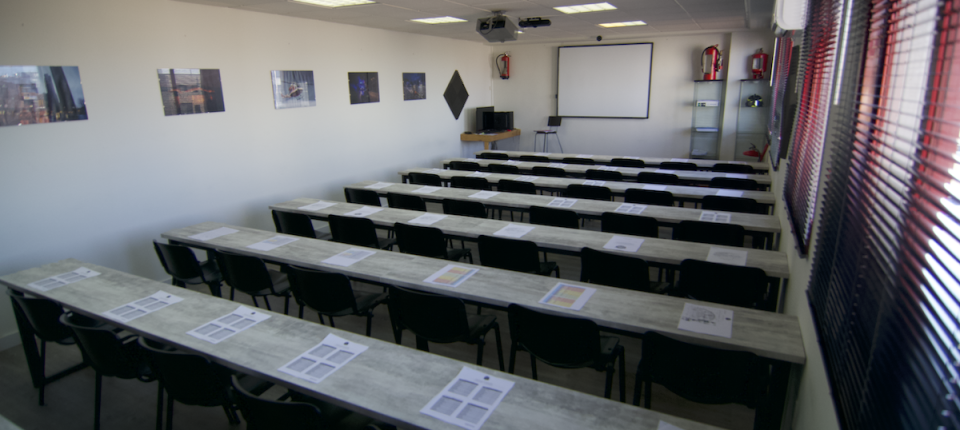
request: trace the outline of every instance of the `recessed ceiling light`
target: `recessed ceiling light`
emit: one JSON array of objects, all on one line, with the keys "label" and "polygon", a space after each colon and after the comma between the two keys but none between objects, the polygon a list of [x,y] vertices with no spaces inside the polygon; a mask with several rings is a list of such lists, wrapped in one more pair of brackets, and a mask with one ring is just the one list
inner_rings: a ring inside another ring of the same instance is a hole
[{"label": "recessed ceiling light", "polygon": [[599,24],[599,26],[607,28],[620,27],[634,26],[638,26],[647,25],[644,21],[631,21],[629,22],[623,22],[607,23]]},{"label": "recessed ceiling light", "polygon": [[556,7],[554,9],[567,14],[604,11],[617,9],[616,7],[606,2],[603,3],[587,4]]},{"label": "recessed ceiling light", "polygon": [[377,2],[370,0],[289,0],[290,2],[294,2],[329,8],[373,4]]},{"label": "recessed ceiling light", "polygon": [[409,21],[427,24],[437,24],[454,23],[467,22],[467,20],[462,19],[454,17],[447,16],[443,17],[426,18],[418,19],[412,19]]}]

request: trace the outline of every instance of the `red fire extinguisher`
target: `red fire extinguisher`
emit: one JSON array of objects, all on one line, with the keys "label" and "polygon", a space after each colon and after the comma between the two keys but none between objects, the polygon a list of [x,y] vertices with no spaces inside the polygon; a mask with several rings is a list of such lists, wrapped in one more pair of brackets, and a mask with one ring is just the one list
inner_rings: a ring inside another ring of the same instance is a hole
[{"label": "red fire extinguisher", "polygon": [[[496,61],[498,70],[500,74],[501,79],[509,79],[510,73],[510,57],[505,53],[498,56]],[[500,66],[502,62],[502,67]]]},{"label": "red fire extinguisher", "polygon": [[763,54],[762,47],[759,51],[751,56],[751,70],[753,79],[763,79],[763,75],[765,74],[768,69],[768,54],[764,53]]},{"label": "red fire extinguisher", "polygon": [[704,76],[703,80],[717,80],[717,72],[722,69],[722,53],[717,47],[718,45],[708,46],[702,53],[701,60],[701,70]]}]

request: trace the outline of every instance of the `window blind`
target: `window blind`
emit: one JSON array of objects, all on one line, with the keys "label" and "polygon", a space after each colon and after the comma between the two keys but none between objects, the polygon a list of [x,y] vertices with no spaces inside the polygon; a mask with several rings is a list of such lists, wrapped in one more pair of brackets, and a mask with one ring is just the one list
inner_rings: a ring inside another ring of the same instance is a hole
[{"label": "window blind", "polygon": [[[776,38],[775,57],[771,79],[771,107],[772,111],[768,123],[768,135],[770,144],[769,155],[773,169],[778,169],[782,151],[787,148],[782,131],[783,127],[791,127],[792,123],[786,114],[789,108],[786,101],[788,82],[791,66],[791,57],[793,53],[793,38],[784,36]],[[797,64],[794,59],[793,64]]]}]

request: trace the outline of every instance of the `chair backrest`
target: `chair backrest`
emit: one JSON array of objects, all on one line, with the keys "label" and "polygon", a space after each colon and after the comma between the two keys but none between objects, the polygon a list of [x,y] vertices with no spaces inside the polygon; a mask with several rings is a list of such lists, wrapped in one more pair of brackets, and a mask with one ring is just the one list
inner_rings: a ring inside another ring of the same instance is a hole
[{"label": "chair backrest", "polygon": [[277,232],[292,235],[310,238],[316,238],[316,234],[309,216],[302,214],[292,213],[274,210],[272,212],[277,228]]},{"label": "chair backrest", "polygon": [[623,181],[623,174],[618,171],[603,170],[595,169],[588,169],[585,175],[587,179],[598,180]]},{"label": "chair backrest", "polygon": [[[60,322],[72,330],[86,357],[93,368],[104,376],[132,379],[149,373],[141,349],[137,346],[133,337],[122,339],[117,336],[114,331],[116,327],[80,314],[72,312],[60,315]],[[128,341],[133,345],[127,346],[124,341]]]},{"label": "chair backrest", "polygon": [[743,164],[718,163],[713,166],[712,171],[717,172],[737,173],[750,174],[756,173],[752,166]]},{"label": "chair backrest", "polygon": [[29,297],[17,291],[8,288],[7,293],[10,298],[15,310],[19,310],[28,321],[33,331],[40,339],[50,342],[62,341],[72,336],[72,331],[66,326],[60,322],[60,316],[64,313],[60,304],[51,300],[35,297]]},{"label": "chair backrest", "polygon": [[484,206],[482,203],[474,201],[466,201],[450,199],[443,199],[442,204],[444,214],[463,216],[478,218],[486,218],[487,214]]},{"label": "chair backrest", "polygon": [[650,172],[639,172],[636,180],[641,183],[660,184],[668,185],[677,184],[680,182],[678,176],[673,174]]},{"label": "chair backrest", "polygon": [[701,208],[705,210],[716,210],[732,212],[759,214],[759,208],[755,199],[709,195],[703,197],[701,204]]},{"label": "chair backrest", "polygon": [[566,177],[566,171],[562,168],[542,166],[536,166],[531,169],[533,174],[537,176],[552,177]]},{"label": "chair backrest", "polygon": [[230,385],[230,371],[212,362],[201,356],[180,351],[168,345],[141,337],[138,340],[140,347],[144,349],[149,357],[149,361],[168,394],[178,402],[189,405],[212,406],[227,404],[230,400],[229,389]]},{"label": "chair backrest", "polygon": [[414,172],[412,172],[407,175],[410,184],[414,184],[432,186],[443,186],[442,180],[439,175],[433,174]]},{"label": "chair backrest", "polygon": [[659,168],[663,169],[674,170],[695,171],[700,168],[694,163],[686,162],[661,162]]},{"label": "chair backrest", "polygon": [[497,190],[503,192],[507,192],[525,194],[536,194],[536,186],[531,182],[510,180],[502,179],[497,184]]},{"label": "chair backrest", "polygon": [[389,292],[389,304],[393,317],[401,327],[411,330],[414,334],[431,342],[448,343],[466,339],[470,333],[467,316],[466,308],[462,300],[452,297],[417,291],[391,286]]},{"label": "chair backrest", "polygon": [[585,247],[580,251],[581,261],[581,274],[580,281],[639,291],[650,292],[649,273],[648,264],[643,260],[627,256],[603,252]]},{"label": "chair backrest", "polygon": [[608,165],[623,167],[644,168],[646,163],[642,160],[622,158],[612,158]]},{"label": "chair backrest", "polygon": [[756,181],[751,179],[729,178],[713,178],[708,185],[712,188],[721,188],[743,190],[760,190],[759,184]]},{"label": "chair backrest", "polygon": [[600,337],[598,325],[591,320],[547,314],[515,304],[509,304],[508,309],[508,316],[511,340],[541,361],[557,367],[576,368],[585,366],[595,361],[600,353]]},{"label": "chair backrest", "polygon": [[665,191],[646,190],[642,189],[632,188],[625,191],[624,201],[630,203],[634,203],[664,206],[674,206],[674,197],[672,193]]},{"label": "chair backrest", "polygon": [[275,401],[253,395],[244,389],[235,375],[231,379],[233,389],[237,396],[237,401],[244,419],[247,423],[246,430],[268,430],[273,429],[296,430],[312,430],[325,428],[325,423],[319,408],[309,403]]},{"label": "chair backrest", "polygon": [[238,290],[249,294],[258,292],[265,289],[273,289],[273,285],[271,277],[265,264],[259,257],[247,256],[225,251],[217,251],[216,256],[217,262],[220,267],[225,281],[232,287]]},{"label": "chair backrest", "polygon": [[492,159],[505,160],[509,159],[509,158],[508,154],[502,153],[498,153],[484,152],[479,154],[478,158],[485,159]]},{"label": "chair backrest", "polygon": [[576,212],[570,210],[536,206],[530,206],[530,223],[534,224],[568,228],[578,229],[580,222],[579,217]]},{"label": "chair backrest", "polygon": [[612,191],[607,187],[588,185],[572,184],[567,186],[566,190],[564,194],[566,197],[608,201],[613,201]]},{"label": "chair backrest", "polygon": [[769,280],[764,271],[755,267],[736,266],[690,259],[681,261],[680,270],[680,278],[677,284],[678,289],[682,295],[698,300],[756,309],[771,310],[767,298]]},{"label": "chair backrest", "polygon": [[334,215],[329,215],[328,220],[333,241],[357,246],[361,246],[375,248],[379,248],[379,240],[376,233],[376,229],[372,221],[366,218]]},{"label": "chair backrest", "polygon": [[601,214],[601,231],[604,232],[647,237],[659,237],[659,226],[656,218],[611,212],[605,212]]},{"label": "chair backrest", "polygon": [[519,157],[520,162],[521,161],[528,162],[550,162],[549,158],[545,156],[529,155],[523,155]]},{"label": "chair backrest", "polygon": [[450,169],[454,170],[469,171],[480,171],[481,167],[479,163],[466,161],[451,161],[449,164]]},{"label": "chair backrest", "polygon": [[180,245],[165,244],[154,241],[154,248],[159,260],[167,273],[175,279],[182,281],[188,279],[200,277],[202,279],[203,275],[201,267],[194,254],[188,247]]},{"label": "chair backrest", "polygon": [[381,202],[378,193],[373,190],[366,190],[346,188],[344,190],[345,196],[345,200],[350,203],[381,207]]},{"label": "chair backrest", "polygon": [[394,231],[396,235],[398,248],[400,252],[428,257],[439,258],[445,258],[447,249],[443,232],[437,228],[426,226],[416,226],[397,222],[394,225]]},{"label": "chair backrest", "polygon": [[426,211],[426,205],[424,201],[421,197],[395,193],[391,193],[387,193],[388,206],[392,208],[420,211]]},{"label": "chair backrest", "polygon": [[357,313],[357,304],[350,280],[346,275],[339,273],[331,273],[295,266],[288,266],[287,271],[293,293],[299,302],[323,314],[347,311],[351,313]]},{"label": "chair backrest", "polygon": [[743,246],[745,233],[744,227],[740,225],[715,223],[696,221],[682,221],[673,227],[672,239],[679,240],[718,245],[741,247]]},{"label": "chair backrest", "polygon": [[490,171],[494,173],[509,174],[520,174],[520,170],[519,170],[518,166],[514,165],[498,164],[491,164],[487,167],[489,167]]},{"label": "chair backrest", "polygon": [[478,177],[472,177],[456,176],[451,178],[451,187],[454,188],[468,189],[485,190],[491,190],[491,185],[487,179]]},{"label": "chair backrest", "polygon": [[568,164],[587,165],[592,165],[596,164],[594,160],[588,158],[570,157],[563,158],[563,162]]},{"label": "chair backrest", "polygon": [[539,250],[535,242],[482,235],[478,238],[478,248],[481,264],[485,266],[528,273],[538,273],[540,268],[539,261]]}]

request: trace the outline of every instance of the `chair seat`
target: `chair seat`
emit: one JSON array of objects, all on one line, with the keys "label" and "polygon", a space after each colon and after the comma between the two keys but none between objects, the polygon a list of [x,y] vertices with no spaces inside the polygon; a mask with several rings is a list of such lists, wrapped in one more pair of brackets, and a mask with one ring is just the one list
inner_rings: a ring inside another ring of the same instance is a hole
[{"label": "chair seat", "polygon": [[471,344],[475,343],[475,340],[486,333],[489,329],[491,325],[496,323],[496,317],[491,315],[467,315],[467,321],[470,332],[470,339],[463,339],[466,343]]},{"label": "chair seat", "polygon": [[329,403],[291,390],[289,391],[291,401],[307,403],[315,406],[321,411],[320,420],[325,424],[324,428],[329,428],[326,426],[331,426],[343,420],[347,417],[351,415],[351,411]]},{"label": "chair seat", "polygon": [[[353,291],[356,302],[358,311],[363,312],[383,302],[387,299],[388,295],[387,293],[370,293],[358,291]],[[329,316],[341,316],[354,315],[354,311],[352,307],[350,307],[331,313],[324,313]]]},{"label": "chair seat", "polygon": [[472,262],[472,253],[470,249],[460,249],[454,248],[446,250],[446,255],[445,259],[449,261],[458,261],[465,257],[470,256]]},{"label": "chair seat", "polygon": [[205,278],[207,282],[218,283],[223,281],[222,276],[216,263],[212,260],[208,260],[199,264],[203,274],[202,278],[200,276],[187,279],[182,279],[183,282],[187,284],[203,284]]},{"label": "chair seat", "polygon": [[273,287],[273,291],[269,288],[262,289],[254,293],[247,293],[253,296],[262,296],[273,295],[275,290],[275,294],[281,296],[289,295],[290,291],[290,284],[286,274],[275,270],[268,270]]},{"label": "chair seat", "polygon": [[381,249],[386,249],[396,245],[396,239],[394,238],[378,238],[378,248]]},{"label": "chair seat", "polygon": [[558,269],[558,266],[556,262],[541,262],[540,265],[539,275],[548,276],[552,272]]}]

